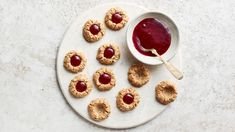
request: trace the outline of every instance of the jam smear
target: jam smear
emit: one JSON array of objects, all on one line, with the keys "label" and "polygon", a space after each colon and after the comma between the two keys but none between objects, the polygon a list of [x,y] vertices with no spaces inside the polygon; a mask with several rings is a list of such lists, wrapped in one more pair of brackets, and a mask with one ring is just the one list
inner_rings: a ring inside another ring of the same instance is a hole
[{"label": "jam smear", "polygon": [[99,26],[100,25],[94,24],[93,23],[90,27],[89,31],[90,29],[90,31],[93,35],[97,35],[100,31],[101,30]]},{"label": "jam smear", "polygon": [[82,81],[78,81],[76,85],[76,90],[79,92],[84,92],[87,88],[87,87],[86,83]]},{"label": "jam smear", "polygon": [[157,20],[153,18],[148,18],[144,19],[140,22],[137,25],[134,29],[132,38],[135,48],[142,54],[148,56],[156,56],[150,52],[146,52],[142,50],[141,49],[139,46],[140,45],[145,48],[148,49],[154,48],[160,55],[164,54],[168,49],[170,47],[171,41],[171,35],[167,27],[165,27],[162,23]]},{"label": "jam smear", "polygon": [[113,23],[117,23],[116,24],[120,23],[123,19],[121,14],[117,12],[118,13],[116,13],[112,15],[112,19],[111,19]]},{"label": "jam smear", "polygon": [[125,95],[124,94],[123,100],[126,104],[130,104],[133,103],[134,99],[134,96],[132,94],[128,93]]},{"label": "jam smear", "polygon": [[101,74],[99,78],[99,82],[103,84],[107,84],[110,83],[111,79],[111,75],[107,74],[108,73],[104,73],[102,74]]},{"label": "jam smear", "polygon": [[70,61],[71,65],[75,67],[80,65],[81,61],[81,60],[80,56],[76,55],[73,55],[70,59]]},{"label": "jam smear", "polygon": [[104,51],[104,57],[107,58],[112,58],[115,53],[114,49],[111,47],[107,47]]}]

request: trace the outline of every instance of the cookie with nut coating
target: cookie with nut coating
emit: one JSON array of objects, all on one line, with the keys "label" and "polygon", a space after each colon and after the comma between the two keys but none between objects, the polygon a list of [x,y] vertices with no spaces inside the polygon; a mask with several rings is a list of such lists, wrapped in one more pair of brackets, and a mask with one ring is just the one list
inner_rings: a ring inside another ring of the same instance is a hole
[{"label": "cookie with nut coating", "polygon": [[136,65],[132,65],[129,69],[128,74],[128,79],[131,84],[136,87],[140,87],[144,85],[149,81],[150,77],[150,72],[149,70],[145,65],[141,64],[134,64]]},{"label": "cookie with nut coating", "polygon": [[119,92],[116,98],[116,104],[119,109],[120,110],[124,112],[132,110],[138,105],[140,101],[140,97],[136,90],[133,88],[127,88],[125,89],[124,89],[120,91]]},{"label": "cookie with nut coating", "polygon": [[83,31],[83,35],[86,41],[91,42],[95,42],[101,39],[105,34],[105,28],[103,24],[97,20],[89,20],[84,24]]},{"label": "cookie with nut coating", "polygon": [[107,27],[113,30],[119,30],[123,28],[125,26],[129,19],[126,12],[122,9],[118,7],[114,7],[116,8],[111,8],[106,14],[105,19],[105,23]]},{"label": "cookie with nut coating", "polygon": [[86,57],[85,56],[82,52],[76,51],[70,51],[65,55],[64,60],[64,66],[66,70],[72,72],[72,73],[76,73],[81,71],[85,68],[87,61]]},{"label": "cookie with nut coating", "polygon": [[176,99],[177,95],[177,90],[176,86],[173,82],[166,80],[167,81],[162,81],[157,85],[155,89],[156,99],[158,102],[164,105],[166,105],[172,102]]},{"label": "cookie with nut coating", "polygon": [[92,84],[84,74],[80,74],[82,75],[79,75],[75,77],[73,78],[75,79],[72,79],[69,85],[69,91],[71,94],[72,95],[77,98],[81,98],[86,96],[91,92],[92,88]]},{"label": "cookie with nut coating", "polygon": [[96,121],[101,121],[109,117],[110,113],[111,113],[111,109],[109,104],[107,100],[103,98],[98,98],[96,99],[91,101],[89,105],[88,106],[88,111],[90,118]]},{"label": "cookie with nut coating", "polygon": [[108,68],[103,68],[105,67],[101,68],[94,73],[93,76],[93,80],[98,90],[103,91],[107,91],[114,87],[116,84],[116,79],[114,74],[112,70]]},{"label": "cookie with nut coating", "polygon": [[96,58],[101,64],[108,65],[114,64],[116,62],[120,59],[120,52],[119,48],[116,44],[112,43],[107,43],[103,45],[102,45],[98,50]]}]

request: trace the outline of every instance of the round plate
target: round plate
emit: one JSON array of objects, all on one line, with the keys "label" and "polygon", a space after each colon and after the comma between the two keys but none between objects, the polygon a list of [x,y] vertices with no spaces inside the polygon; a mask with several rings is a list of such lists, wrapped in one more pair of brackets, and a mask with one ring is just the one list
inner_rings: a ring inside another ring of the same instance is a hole
[{"label": "round plate", "polygon": [[[159,104],[155,99],[155,87],[160,81],[168,79],[173,79],[171,74],[167,71],[163,65],[153,66],[148,66],[151,72],[151,79],[147,84],[140,88],[136,88],[137,92],[140,94],[141,98],[139,105],[134,110],[127,112],[121,112],[116,106],[116,96],[121,89],[131,87],[127,79],[127,75],[128,69],[132,64],[139,63],[136,59],[132,56],[127,47],[126,40],[126,31],[128,24],[124,28],[119,31],[112,31],[107,29],[104,37],[99,41],[95,43],[89,43],[84,40],[82,33],[82,29],[85,22],[89,19],[97,19],[103,22],[105,14],[110,8],[115,7],[120,7],[126,11],[130,19],[131,20],[141,14],[147,11],[145,8],[139,6],[120,3],[114,3],[100,6],[93,8],[85,12],[74,21],[68,30],[65,35],[58,51],[57,60],[57,76],[60,87],[62,92],[64,96],[67,101],[76,112],[87,120],[93,123],[103,127],[118,129],[134,127],[149,121],[155,117],[167,107],[167,106]],[[71,50],[77,50],[83,52],[87,58],[87,64],[85,68],[82,72],[84,74],[86,74],[89,79],[92,80],[93,73],[100,68],[105,66],[100,64],[96,59],[97,50],[100,46],[107,42],[114,42],[118,44],[120,48],[121,54],[120,60],[111,66],[106,66],[112,69],[116,77],[116,86],[109,91],[103,92],[98,91],[95,86],[89,95],[83,98],[75,98],[69,93],[68,88],[71,79],[80,73],[76,74],[71,73],[65,70],[63,66],[63,61],[65,54]],[[109,117],[105,120],[98,122],[91,120],[88,114],[87,107],[91,100],[100,97],[105,98],[109,101],[111,108],[111,113]],[[180,59],[178,54],[170,61],[178,67],[180,66]]]},{"label": "round plate", "polygon": [[142,14],[135,19],[132,20],[129,25],[127,31],[127,41],[128,47],[133,55],[140,61],[146,64],[153,65],[163,64],[162,63],[162,62],[159,58],[155,57],[142,55],[142,54],[138,52],[133,43],[132,38],[133,31],[136,25],[141,21],[146,18],[154,18],[161,22],[167,28],[171,34],[171,43],[169,48],[166,53],[165,53],[162,55],[161,56],[168,61],[169,60],[172,58],[173,58],[177,51],[179,46],[179,34],[178,29],[175,23],[167,16],[161,13],[157,12],[149,12]]}]

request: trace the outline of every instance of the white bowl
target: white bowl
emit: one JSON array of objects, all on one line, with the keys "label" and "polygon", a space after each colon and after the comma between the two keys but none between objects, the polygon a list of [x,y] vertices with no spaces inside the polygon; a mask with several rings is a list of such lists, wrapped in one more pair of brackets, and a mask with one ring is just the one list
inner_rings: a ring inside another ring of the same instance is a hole
[{"label": "white bowl", "polygon": [[127,31],[127,35],[126,40],[127,38],[127,44],[130,51],[134,57],[145,64],[154,65],[162,64],[158,57],[153,57],[144,55],[139,52],[135,47],[132,39],[133,31],[137,24],[141,21],[146,18],[154,18],[161,22],[164,26],[168,27],[169,31],[171,35],[171,43],[169,49],[161,56],[167,61],[174,57],[174,56],[176,53],[179,46],[179,34],[178,29],[175,23],[167,16],[161,13],[157,12],[147,12],[143,14],[132,20],[129,24]]}]

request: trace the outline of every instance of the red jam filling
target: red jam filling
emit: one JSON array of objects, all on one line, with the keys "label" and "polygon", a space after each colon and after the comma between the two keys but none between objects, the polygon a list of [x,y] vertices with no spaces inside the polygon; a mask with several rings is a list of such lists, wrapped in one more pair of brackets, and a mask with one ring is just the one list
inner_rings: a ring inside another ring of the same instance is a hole
[{"label": "red jam filling", "polygon": [[107,47],[104,51],[104,57],[107,58],[112,58],[112,57],[115,53],[114,49],[111,47]]},{"label": "red jam filling", "polygon": [[148,56],[156,56],[150,52],[146,52],[140,49],[139,45],[147,49],[151,49],[153,48],[161,55],[165,53],[168,49],[170,47],[171,41],[171,35],[167,27],[165,27],[162,23],[157,20],[153,18],[147,18],[138,23],[133,32],[133,36],[132,38],[135,48],[142,54]]},{"label": "red jam filling", "polygon": [[125,95],[124,94],[123,100],[126,104],[130,104],[133,103],[134,99],[134,96],[132,94],[128,93]]},{"label": "red jam filling", "polygon": [[121,14],[117,12],[118,13],[116,13],[112,15],[112,20],[111,18],[112,22],[113,22],[117,24],[121,22],[123,19]]},{"label": "red jam filling", "polygon": [[90,31],[93,35],[97,35],[100,31],[101,30],[99,26],[100,25],[94,24],[93,23],[90,27],[89,31],[90,29]]},{"label": "red jam filling", "polygon": [[110,83],[111,79],[111,76],[109,74],[105,73],[104,73],[102,74],[101,74],[99,78],[99,82],[103,84],[107,84]]},{"label": "red jam filling", "polygon": [[87,88],[87,87],[86,83],[82,81],[78,81],[76,85],[76,90],[79,92],[84,92]]},{"label": "red jam filling", "polygon": [[80,65],[81,61],[81,60],[80,56],[76,55],[73,55],[70,59],[70,61],[71,65],[75,67]]}]

